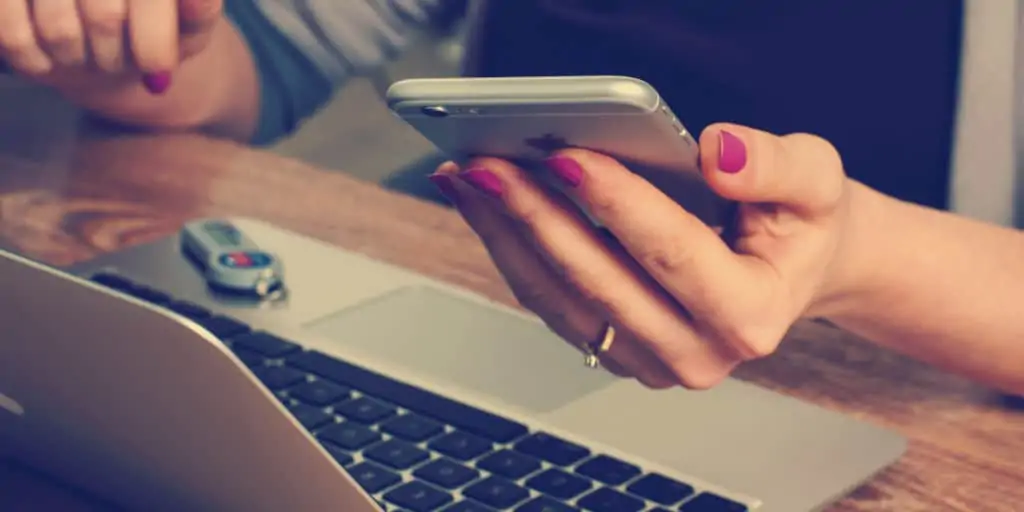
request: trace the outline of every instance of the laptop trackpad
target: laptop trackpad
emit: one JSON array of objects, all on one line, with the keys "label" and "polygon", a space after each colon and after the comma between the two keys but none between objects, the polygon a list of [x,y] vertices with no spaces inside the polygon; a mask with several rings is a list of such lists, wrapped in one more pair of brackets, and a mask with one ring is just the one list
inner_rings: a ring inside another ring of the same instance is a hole
[{"label": "laptop trackpad", "polygon": [[339,350],[353,350],[397,369],[406,368],[420,376],[538,412],[549,412],[616,382],[616,378],[604,372],[585,369],[580,353],[568,346],[542,324],[440,290],[424,287],[402,289],[366,303],[334,313],[309,323],[305,327],[340,344]]}]

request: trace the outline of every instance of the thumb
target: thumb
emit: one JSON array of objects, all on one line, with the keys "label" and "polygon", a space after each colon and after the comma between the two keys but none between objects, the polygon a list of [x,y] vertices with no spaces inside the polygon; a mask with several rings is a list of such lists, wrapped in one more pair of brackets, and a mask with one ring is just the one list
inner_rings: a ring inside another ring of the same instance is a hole
[{"label": "thumb", "polygon": [[845,179],[841,160],[835,148],[822,138],[806,134],[779,136],[742,126],[729,124],[715,124],[705,129],[700,138],[702,172],[711,188],[724,198],[745,203],[771,203],[788,208],[801,215],[816,216],[830,213],[841,201]]},{"label": "thumb", "polygon": [[180,30],[183,35],[194,35],[203,33],[212,29],[221,18],[223,11],[223,0],[178,0],[179,18]]}]

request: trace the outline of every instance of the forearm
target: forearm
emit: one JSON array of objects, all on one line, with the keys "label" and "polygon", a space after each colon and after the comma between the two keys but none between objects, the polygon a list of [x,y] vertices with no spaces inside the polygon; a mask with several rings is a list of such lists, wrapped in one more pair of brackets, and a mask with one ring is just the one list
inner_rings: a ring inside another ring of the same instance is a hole
[{"label": "forearm", "polygon": [[241,36],[230,22],[222,20],[212,33],[209,46],[197,55],[181,64],[173,73],[171,86],[164,94],[155,95],[147,91],[136,77],[84,84],[70,84],[60,88],[69,100],[98,116],[116,123],[142,129],[159,130],[198,130],[217,135],[246,141],[255,130],[259,114],[259,82],[253,58]]},{"label": "forearm", "polygon": [[1010,392],[1024,393],[1024,233],[905,203],[852,183],[850,237],[843,249],[846,266],[839,271],[851,284],[828,318],[837,325],[866,338],[942,368]]}]

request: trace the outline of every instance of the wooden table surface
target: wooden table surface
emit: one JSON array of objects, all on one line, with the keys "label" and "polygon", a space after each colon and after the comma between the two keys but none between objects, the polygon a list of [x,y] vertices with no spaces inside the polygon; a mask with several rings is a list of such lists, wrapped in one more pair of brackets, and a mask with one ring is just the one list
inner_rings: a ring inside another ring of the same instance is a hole
[{"label": "wooden table surface", "polygon": [[[336,172],[328,172],[264,152],[193,136],[142,137],[132,136],[103,137],[61,136],[27,144],[16,134],[0,130],[0,245],[53,264],[64,265],[170,234],[184,221],[201,215],[242,215],[257,218],[441,278],[511,304],[512,298],[473,235],[455,214],[446,209],[388,192]],[[738,377],[899,431],[911,438],[910,450],[900,462],[832,508],[836,511],[1024,511],[1024,415],[1002,408],[990,391],[860,341],[822,324],[796,326],[778,354],[740,369]],[[75,495],[57,483],[6,463],[0,465],[0,510],[44,510],[48,512],[103,510],[99,502]]]}]

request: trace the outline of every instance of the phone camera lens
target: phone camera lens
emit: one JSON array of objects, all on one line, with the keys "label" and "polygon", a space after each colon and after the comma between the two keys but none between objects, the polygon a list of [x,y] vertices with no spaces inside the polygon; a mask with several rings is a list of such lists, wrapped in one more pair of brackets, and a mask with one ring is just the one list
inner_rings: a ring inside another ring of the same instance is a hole
[{"label": "phone camera lens", "polygon": [[438,118],[443,118],[448,116],[449,114],[448,110],[442,106],[426,106],[421,109],[424,115],[431,117]]}]

